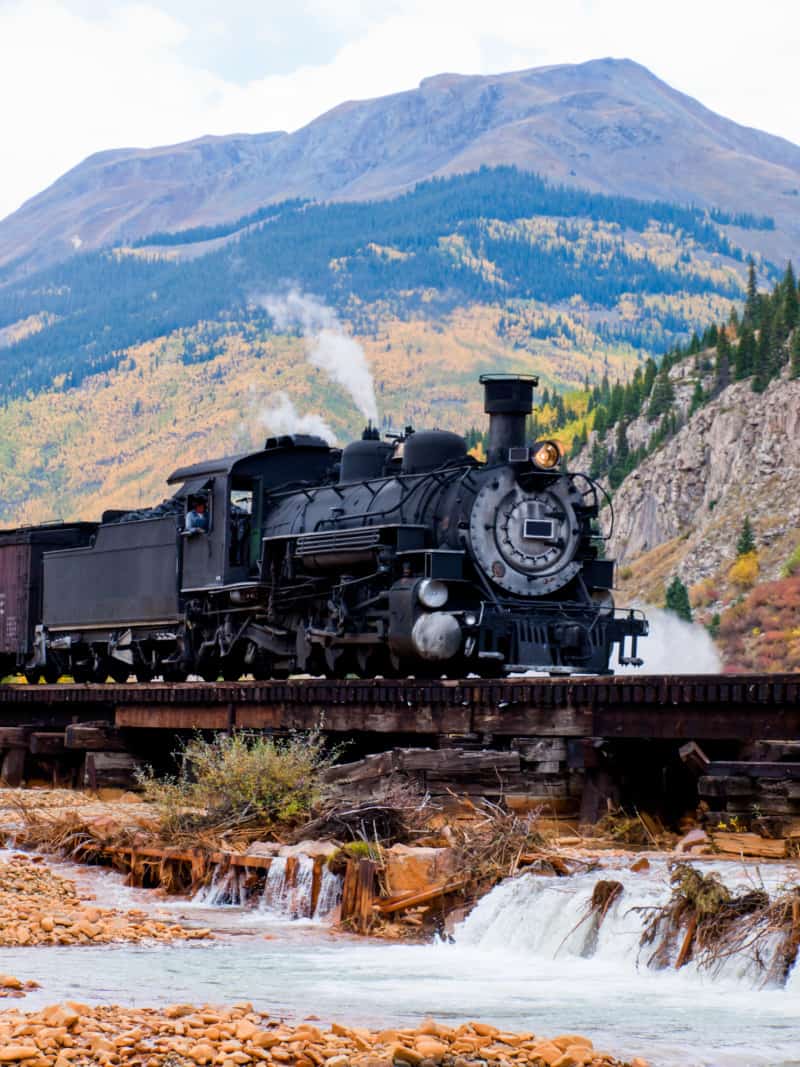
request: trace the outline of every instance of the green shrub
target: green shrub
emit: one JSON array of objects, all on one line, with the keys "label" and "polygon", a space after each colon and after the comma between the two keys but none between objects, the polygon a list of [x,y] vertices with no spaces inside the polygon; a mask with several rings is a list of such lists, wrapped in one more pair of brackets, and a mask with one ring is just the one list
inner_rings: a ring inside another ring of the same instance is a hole
[{"label": "green shrub", "polygon": [[266,826],[294,823],[306,818],[323,797],[324,787],[321,774],[333,761],[335,753],[326,752],[320,734],[295,734],[282,740],[246,732],[231,734],[218,734],[210,741],[198,735],[185,744],[179,752],[182,769],[177,777],[157,778],[150,767],[138,776],[146,798],[160,809],[163,831],[169,834],[184,829],[255,823]]},{"label": "green shrub", "polygon": [[793,577],[800,569],[800,543],[798,543],[786,563],[782,569],[782,577],[786,578]]}]

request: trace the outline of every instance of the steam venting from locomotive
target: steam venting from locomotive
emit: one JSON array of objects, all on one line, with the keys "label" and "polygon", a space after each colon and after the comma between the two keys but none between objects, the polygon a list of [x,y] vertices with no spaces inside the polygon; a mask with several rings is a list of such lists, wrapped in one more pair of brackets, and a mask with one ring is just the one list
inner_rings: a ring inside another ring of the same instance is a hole
[{"label": "steam venting from locomotive", "polygon": [[285,295],[269,294],[258,301],[272,317],[277,331],[284,331],[299,328],[305,341],[308,362],[322,369],[330,379],[340,385],[349,393],[358,409],[369,422],[378,423],[378,410],[373,380],[363,349],[359,343],[346,333],[334,310],[310,295],[293,288]]},{"label": "steam venting from locomotive", "polygon": [[330,443],[335,442],[335,433],[322,417],[313,413],[300,414],[286,392],[279,392],[271,405],[260,412],[259,420],[271,435],[278,436],[296,434],[308,434],[315,435]]}]

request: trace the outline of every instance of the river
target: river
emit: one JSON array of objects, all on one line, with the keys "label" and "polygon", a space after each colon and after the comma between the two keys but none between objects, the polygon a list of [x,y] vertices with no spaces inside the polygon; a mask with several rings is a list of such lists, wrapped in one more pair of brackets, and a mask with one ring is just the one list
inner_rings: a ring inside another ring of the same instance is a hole
[{"label": "river", "polygon": [[[800,973],[792,973],[783,988],[765,988],[759,970],[749,958],[729,959],[717,974],[701,973],[691,964],[679,971],[648,969],[637,948],[644,917],[633,909],[666,900],[668,885],[666,862],[653,859],[650,870],[634,874],[620,861],[610,860],[606,871],[560,878],[525,875],[496,887],[455,930],[453,943],[402,945],[332,934],[322,919],[289,919],[287,909],[297,914],[297,902],[273,901],[275,907],[209,904],[209,892],[192,902],[156,898],[152,892],[129,889],[111,872],[57,865],[103,905],[145,907],[148,912],[213,927],[218,933],[216,941],[153,945],[0,949],[0,970],[43,983],[23,1002],[31,1008],[63,999],[148,1006],[179,1002],[230,1003],[245,1000],[274,1015],[296,1020],[309,1016],[377,1027],[416,1022],[425,1015],[456,1021],[478,1018],[511,1029],[541,1033],[582,1032],[619,1057],[644,1056],[656,1067],[785,1067],[800,1065]],[[731,862],[713,864],[730,887],[762,881],[770,889],[798,881],[800,870],[790,864],[751,867]],[[611,908],[592,947],[587,941],[587,927],[579,923],[597,879],[610,876],[624,882],[624,892]]]}]

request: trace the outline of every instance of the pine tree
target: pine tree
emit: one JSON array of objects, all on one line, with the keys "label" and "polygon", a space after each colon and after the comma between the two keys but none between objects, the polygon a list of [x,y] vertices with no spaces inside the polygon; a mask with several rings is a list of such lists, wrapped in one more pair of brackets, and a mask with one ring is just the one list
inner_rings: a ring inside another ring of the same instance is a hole
[{"label": "pine tree", "polygon": [[800,326],[795,330],[791,346],[790,369],[790,377],[794,379],[800,378]]},{"label": "pine tree", "polygon": [[783,314],[789,332],[800,323],[800,298],[796,279],[791,261],[789,260],[783,280]]},{"label": "pine tree", "polygon": [[736,380],[743,380],[753,373],[755,357],[755,337],[749,324],[745,323],[742,327],[735,357],[734,374]]},{"label": "pine tree", "polygon": [[772,336],[770,325],[766,317],[764,318],[755,351],[752,385],[752,390],[757,393],[764,392],[772,376],[773,371]]},{"label": "pine tree", "polygon": [[618,423],[615,442],[615,449],[609,472],[609,483],[612,489],[616,489],[622,482],[631,469],[631,456],[628,442],[625,422],[621,419]]},{"label": "pine tree", "polygon": [[754,535],[750,521],[749,516],[746,515],[738,538],[736,547],[737,557],[745,555],[755,550],[756,546]]},{"label": "pine tree", "polygon": [[641,399],[641,372],[637,367],[638,380],[636,377],[625,387],[625,391],[623,405],[623,413],[626,418],[633,419],[638,415],[640,409]]},{"label": "pine tree", "polygon": [[650,394],[658,371],[658,367],[653,359],[649,358],[645,366],[643,389],[643,396],[647,398]]},{"label": "pine tree", "polygon": [[745,305],[743,316],[743,322],[755,330],[760,324],[760,303],[757,288],[756,276],[754,260],[751,255],[748,259],[748,274]]},{"label": "pine tree", "polygon": [[621,416],[624,408],[624,387],[618,382],[616,382],[611,392],[608,410],[608,420],[609,426],[613,426]]},{"label": "pine tree", "polygon": [[681,619],[689,623],[693,622],[691,607],[687,588],[676,574],[666,590],[665,609],[674,613]]},{"label": "pine tree", "polygon": [[608,449],[596,439],[591,449],[589,472],[590,477],[595,478],[599,478],[606,474],[608,467]]},{"label": "pine tree", "polygon": [[570,460],[576,458],[580,453],[587,443],[588,437],[585,424],[583,424],[580,429],[573,438],[569,456]]},{"label": "pine tree", "polygon": [[600,403],[594,410],[594,419],[593,428],[599,438],[603,438],[608,428],[608,413],[606,408]]},{"label": "pine tree", "polygon": [[730,382],[730,370],[731,348],[726,329],[724,327],[719,330],[716,347],[716,356],[714,372],[714,392],[718,393],[724,390]]},{"label": "pine tree", "polygon": [[697,379],[694,387],[689,410],[689,416],[691,417],[703,404],[705,400],[705,395],[701,380]]},{"label": "pine tree", "polygon": [[629,446],[627,438],[627,427],[624,421],[620,421],[617,430],[615,444],[615,459],[618,463],[626,461],[629,455]]},{"label": "pine tree", "polygon": [[652,422],[665,412],[671,409],[675,399],[674,388],[667,369],[663,364],[655,380],[652,391],[647,413],[648,420]]}]

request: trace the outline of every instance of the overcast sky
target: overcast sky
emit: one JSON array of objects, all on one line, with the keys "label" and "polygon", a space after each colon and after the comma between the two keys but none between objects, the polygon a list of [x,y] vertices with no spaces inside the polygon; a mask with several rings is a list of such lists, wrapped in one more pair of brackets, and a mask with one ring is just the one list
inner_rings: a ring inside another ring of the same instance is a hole
[{"label": "overcast sky", "polygon": [[94,151],[121,146],[151,146],[189,139],[203,134],[296,129],[342,100],[375,96],[415,87],[423,77],[442,72],[489,73],[610,56],[632,58],[721,114],[800,143],[798,92],[800,49],[800,3],[796,0],[668,0],[346,0],[153,0],[147,4],[111,0],[0,0],[0,218]]}]

